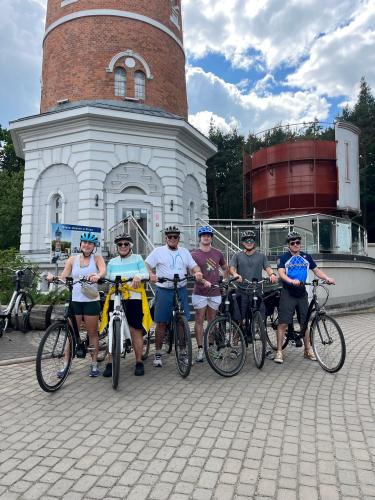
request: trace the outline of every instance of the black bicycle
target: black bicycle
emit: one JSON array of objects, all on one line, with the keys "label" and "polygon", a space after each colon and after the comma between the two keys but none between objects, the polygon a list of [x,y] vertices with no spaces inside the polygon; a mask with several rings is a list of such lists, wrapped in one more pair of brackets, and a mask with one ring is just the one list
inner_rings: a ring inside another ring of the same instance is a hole
[{"label": "black bicycle", "polygon": [[167,329],[164,340],[166,344],[166,352],[170,354],[174,344],[175,350],[175,356],[177,369],[182,378],[186,378],[190,374],[192,363],[192,344],[190,328],[184,312],[182,304],[178,294],[178,284],[190,280],[194,280],[194,277],[187,276],[180,278],[178,274],[175,274],[173,278],[159,277],[158,280],[159,283],[169,282],[173,283],[173,300],[172,321],[167,325]]},{"label": "black bicycle", "polygon": [[41,388],[47,392],[53,392],[59,389],[63,385],[69,374],[73,357],[85,358],[87,353],[94,349],[89,344],[89,339],[87,335],[81,338],[77,325],[76,319],[72,309],[72,293],[74,284],[88,282],[84,277],[74,282],[72,277],[68,277],[65,282],[57,278],[53,278],[53,282],[65,285],[69,291],[69,300],[65,305],[65,309],[63,318],[58,320],[50,325],[42,338],[38,348],[36,360],[36,373],[38,382]]},{"label": "black bicycle", "polygon": [[244,365],[246,357],[246,344],[243,333],[237,322],[232,318],[235,314],[234,310],[236,306],[235,291],[233,287],[233,283],[238,278],[231,278],[226,282],[222,281],[219,285],[222,293],[222,300],[219,308],[217,317],[208,324],[204,334],[204,348],[206,359],[213,370],[220,375],[224,377],[231,377],[240,372]]},{"label": "black bicycle", "polygon": [[30,324],[29,320],[30,312],[34,304],[32,296],[26,289],[31,286],[35,276],[34,271],[29,267],[23,268],[25,269],[18,270],[7,268],[7,270],[13,272],[12,280],[14,283],[15,287],[10,300],[5,309],[0,309],[0,338],[5,333],[8,326],[11,322],[12,316],[14,316],[14,325],[15,329],[25,333],[30,330]]},{"label": "black bicycle", "polygon": [[[289,325],[283,341],[282,350],[289,344],[291,344],[297,347],[302,346],[305,333],[310,322],[310,329],[309,333],[311,345],[318,362],[325,371],[332,373],[338,372],[344,364],[346,356],[346,347],[344,335],[337,321],[331,316],[327,314],[324,307],[328,299],[329,295],[326,281],[315,279],[310,283],[304,283],[312,287],[312,297],[309,304],[305,325],[300,330],[296,330],[293,323]],[[267,320],[267,334],[268,342],[275,351],[277,347],[276,339],[278,320],[277,310],[274,310],[272,320]]]}]

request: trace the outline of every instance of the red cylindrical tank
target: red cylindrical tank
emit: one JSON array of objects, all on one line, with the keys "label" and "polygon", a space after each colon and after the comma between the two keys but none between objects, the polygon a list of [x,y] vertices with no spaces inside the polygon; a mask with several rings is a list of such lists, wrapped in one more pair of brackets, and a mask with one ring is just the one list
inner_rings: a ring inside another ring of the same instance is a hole
[{"label": "red cylindrical tank", "polygon": [[[48,0],[43,54],[41,112],[55,107],[58,102],[85,100],[131,100],[168,111],[174,114],[187,118],[187,104],[185,70],[180,0]],[[115,75],[117,67],[120,81],[121,90],[115,90]]]},{"label": "red cylindrical tank", "polygon": [[336,145],[335,141],[310,140],[298,140],[294,142],[290,142],[265,148],[253,154],[251,168],[252,202],[255,208],[256,217],[270,218],[280,216],[313,213],[335,213],[338,196],[338,178],[336,162]]}]

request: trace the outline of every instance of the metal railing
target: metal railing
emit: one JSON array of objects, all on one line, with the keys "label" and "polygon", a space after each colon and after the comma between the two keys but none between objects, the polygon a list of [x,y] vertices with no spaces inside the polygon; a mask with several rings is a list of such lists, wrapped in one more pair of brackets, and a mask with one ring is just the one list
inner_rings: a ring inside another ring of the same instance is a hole
[{"label": "metal railing", "polygon": [[116,247],[114,241],[116,236],[123,233],[128,233],[132,237],[134,246],[133,248],[133,252],[141,255],[145,258],[155,247],[153,243],[133,216],[129,216],[110,228],[108,231],[108,238],[106,245],[110,257],[117,256]]}]

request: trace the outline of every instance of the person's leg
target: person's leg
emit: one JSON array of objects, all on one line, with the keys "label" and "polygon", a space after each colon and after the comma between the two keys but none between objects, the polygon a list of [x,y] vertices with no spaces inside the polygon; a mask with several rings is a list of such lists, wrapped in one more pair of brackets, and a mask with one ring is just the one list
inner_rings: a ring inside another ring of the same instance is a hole
[{"label": "person's leg", "polygon": [[136,360],[136,362],[142,362],[143,346],[143,331],[132,327],[130,327],[130,330],[132,341],[134,351]]},{"label": "person's leg", "polygon": [[97,357],[99,344],[98,331],[98,324],[99,318],[98,316],[84,315],[84,321],[86,326],[87,334],[89,338],[89,343],[90,347],[93,347],[93,351],[91,353],[92,362],[97,363]]},{"label": "person's leg", "polygon": [[282,348],[285,335],[288,324],[292,321],[295,308],[295,300],[289,294],[287,290],[283,289],[281,293],[280,301],[279,306],[279,323],[277,331],[277,350],[274,359],[275,363],[283,363],[283,357]]},{"label": "person's leg", "polygon": [[156,322],[155,339],[155,347],[156,351],[161,351],[165,335],[167,324],[167,323],[158,322],[157,324]]},{"label": "person's leg", "polygon": [[304,332],[303,343],[304,341],[304,357],[314,361],[317,360],[315,356],[310,343],[309,330],[306,323],[307,316],[308,310],[308,299],[307,295],[299,299],[298,303],[300,327],[301,329],[301,333]]},{"label": "person's leg", "polygon": [[204,307],[200,309],[195,309],[195,326],[194,326],[196,338],[197,345],[198,349],[203,347],[203,326],[204,320],[206,316],[206,311],[208,311],[208,307]]}]

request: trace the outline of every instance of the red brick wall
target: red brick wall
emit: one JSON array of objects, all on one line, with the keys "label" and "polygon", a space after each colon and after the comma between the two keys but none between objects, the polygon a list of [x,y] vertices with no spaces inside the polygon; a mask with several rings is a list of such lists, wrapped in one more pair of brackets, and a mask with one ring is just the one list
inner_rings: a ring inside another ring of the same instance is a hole
[{"label": "red brick wall", "polygon": [[[146,95],[145,104],[162,109],[187,118],[187,107],[184,54],[180,46],[167,34],[149,24],[125,18],[100,16],[81,18],[64,23],[50,32],[45,39],[43,56],[41,113],[54,106],[58,100],[67,99],[71,101],[91,99],[123,99],[114,95],[114,73],[107,73],[106,69],[113,56],[120,52],[129,49],[143,57],[149,66],[154,79],[146,81]],[[170,20],[170,0],[82,0],[61,8],[61,0],[48,0],[46,28],[53,22],[70,13],[88,9],[102,8],[129,11],[141,14],[161,22],[182,39],[182,34]],[[132,72],[142,68],[137,61],[136,67],[130,72],[126,67],[129,92],[128,97],[134,97],[134,91],[131,84],[133,76]]]}]

